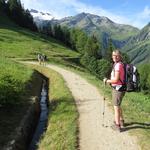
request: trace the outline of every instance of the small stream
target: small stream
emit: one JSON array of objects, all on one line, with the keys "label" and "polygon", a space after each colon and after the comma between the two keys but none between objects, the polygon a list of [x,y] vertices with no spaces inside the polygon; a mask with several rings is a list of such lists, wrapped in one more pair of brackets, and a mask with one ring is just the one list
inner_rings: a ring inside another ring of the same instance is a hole
[{"label": "small stream", "polygon": [[46,85],[46,81],[44,79],[42,86],[40,101],[40,110],[41,110],[39,119],[35,132],[33,136],[33,138],[29,146],[29,149],[27,150],[35,150],[37,149],[37,145],[41,136],[46,129],[47,124],[48,112],[48,89]]}]

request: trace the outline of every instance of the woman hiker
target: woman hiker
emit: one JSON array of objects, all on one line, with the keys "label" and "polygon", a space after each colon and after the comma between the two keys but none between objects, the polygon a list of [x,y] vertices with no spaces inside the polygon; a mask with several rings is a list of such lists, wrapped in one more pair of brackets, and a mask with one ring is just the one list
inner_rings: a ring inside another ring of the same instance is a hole
[{"label": "woman hiker", "polygon": [[112,88],[112,97],[114,108],[114,123],[112,127],[114,129],[120,132],[121,132],[121,129],[124,125],[124,121],[121,107],[121,103],[123,98],[125,94],[125,91],[123,90],[124,74],[125,73],[124,70],[124,64],[122,62],[122,56],[120,51],[118,50],[114,50],[112,53],[112,59],[114,63],[113,66],[111,74],[111,78],[110,79],[104,78],[103,80],[105,85],[106,84],[111,84]]}]

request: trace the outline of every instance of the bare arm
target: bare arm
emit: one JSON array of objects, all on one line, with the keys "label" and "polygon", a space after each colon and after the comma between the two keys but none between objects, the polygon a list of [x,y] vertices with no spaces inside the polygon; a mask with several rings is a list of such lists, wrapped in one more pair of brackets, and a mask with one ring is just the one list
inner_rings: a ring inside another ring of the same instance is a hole
[{"label": "bare arm", "polygon": [[114,84],[119,81],[119,74],[120,76],[119,71],[115,71],[115,76],[113,80],[109,79],[106,81],[107,83]]}]

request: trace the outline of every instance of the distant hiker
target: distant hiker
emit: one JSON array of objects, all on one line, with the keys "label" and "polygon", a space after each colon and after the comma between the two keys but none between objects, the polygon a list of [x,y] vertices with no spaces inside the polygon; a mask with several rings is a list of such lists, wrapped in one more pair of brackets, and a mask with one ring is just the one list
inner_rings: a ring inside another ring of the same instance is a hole
[{"label": "distant hiker", "polygon": [[46,64],[47,56],[44,54],[42,54],[41,60],[44,67]]},{"label": "distant hiker", "polygon": [[37,57],[39,64],[40,65],[41,65],[42,57],[40,53],[37,55]]},{"label": "distant hiker", "polygon": [[112,97],[114,108],[114,116],[115,114],[114,119],[115,119],[112,128],[116,130],[121,132],[121,128],[123,127],[124,123],[124,121],[121,107],[121,103],[123,98],[125,94],[125,92],[122,85],[123,85],[125,72],[124,69],[124,64],[122,62],[122,56],[120,51],[118,50],[114,50],[112,53],[112,58],[114,63],[113,66],[111,74],[111,78],[110,79],[104,78],[103,80],[105,85],[106,83],[111,84],[112,88]]}]

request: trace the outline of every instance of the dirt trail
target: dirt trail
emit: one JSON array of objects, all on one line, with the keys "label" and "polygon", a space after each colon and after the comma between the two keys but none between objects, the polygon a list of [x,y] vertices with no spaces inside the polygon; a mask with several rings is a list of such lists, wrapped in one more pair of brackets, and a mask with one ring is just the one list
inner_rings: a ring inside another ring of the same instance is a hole
[{"label": "dirt trail", "polygon": [[106,103],[104,121],[105,127],[102,126],[103,116],[102,114],[103,110],[103,98],[99,93],[97,89],[97,88],[90,84],[84,79],[78,75],[70,71],[66,70],[54,65],[48,65],[46,66],[56,71],[62,75],[74,97],[77,105],[77,108],[79,112],[79,146],[80,150],[140,150],[139,146],[137,145],[136,138],[134,137],[129,136],[127,131],[125,132],[118,133],[117,131],[113,131],[110,127],[113,121],[113,115],[112,111],[108,108]]},{"label": "dirt trail", "polygon": [[113,131],[110,127],[113,121],[113,115],[111,109],[110,111],[106,105],[104,120],[105,127],[102,126],[103,116],[102,114],[103,110],[103,97],[99,94],[98,90],[94,86],[90,84],[84,79],[78,75],[72,72],[53,65],[49,65],[46,67],[49,67],[60,73],[63,77],[71,91],[75,99],[79,113],[79,142],[80,150],[136,150],[140,149],[137,144],[135,138],[132,137],[128,135],[127,131],[125,132],[119,133],[115,131]]}]

